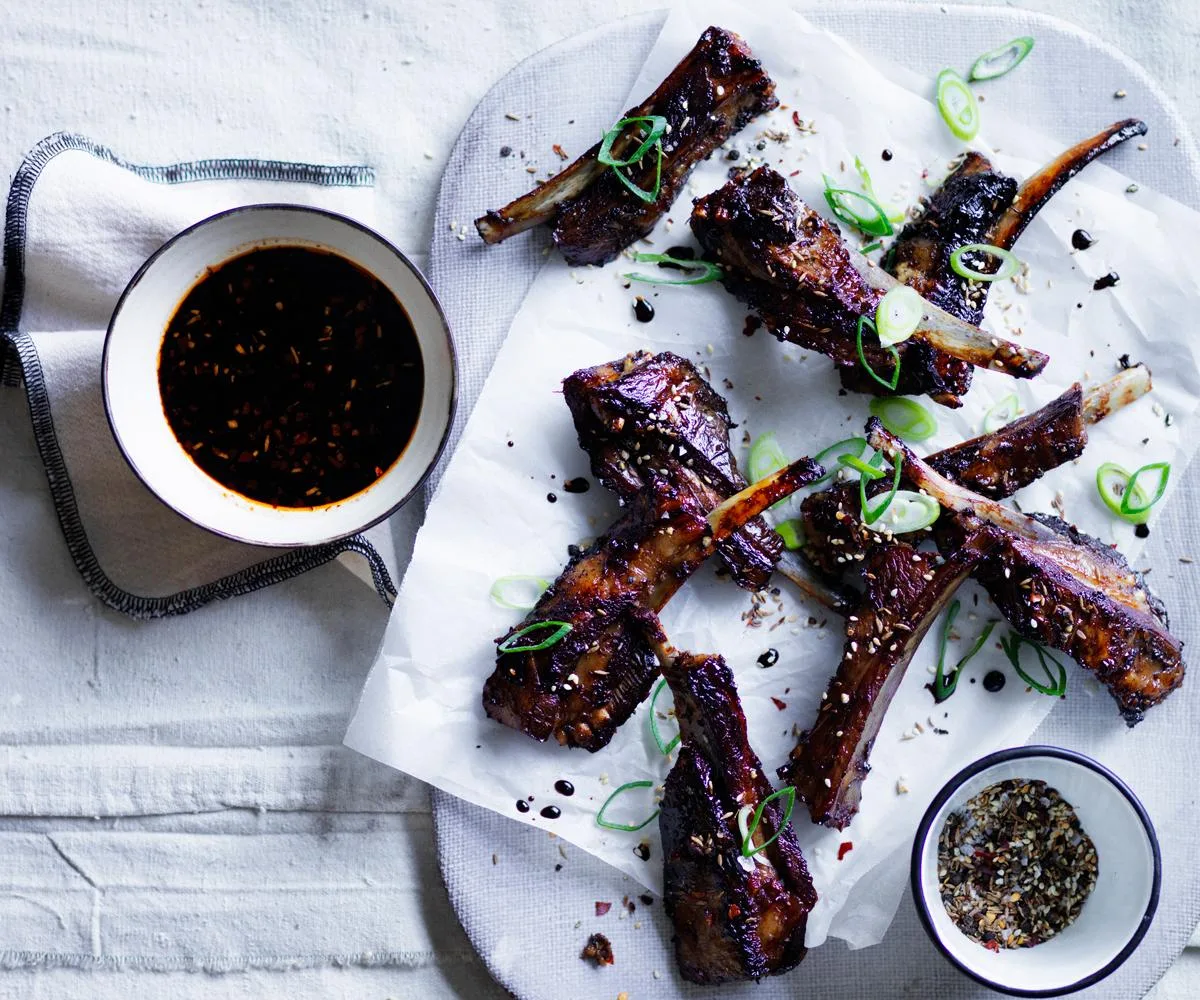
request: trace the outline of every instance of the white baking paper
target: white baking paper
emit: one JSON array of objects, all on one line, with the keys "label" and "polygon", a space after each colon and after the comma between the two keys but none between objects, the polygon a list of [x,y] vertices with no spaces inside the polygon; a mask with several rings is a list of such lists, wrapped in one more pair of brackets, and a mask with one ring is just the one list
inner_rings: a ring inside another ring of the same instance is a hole
[{"label": "white baking paper", "polygon": [[[346,738],[348,745],[479,805],[556,833],[658,891],[663,873],[655,823],[636,835],[598,829],[594,813],[618,784],[645,778],[661,784],[669,767],[649,736],[646,705],[598,754],[537,743],[484,717],[479,693],[494,664],[494,640],[522,616],[489,600],[493,580],[513,573],[556,577],[571,545],[599,534],[616,517],[617,506],[599,485],[579,496],[561,490],[563,479],[590,473],[559,389],[564,375],[638,349],[675,351],[696,361],[728,399],[737,442],[773,430],[789,455],[814,454],[835,440],[863,432],[868,398],[841,394],[830,361],[759,334],[741,335],[747,310],[717,285],[626,289],[619,275],[633,266],[626,258],[604,268],[571,269],[554,256],[535,282],[507,337],[422,529],[383,643]],[[1087,454],[1021,493],[1024,510],[1062,509],[1070,520],[1136,558],[1141,547],[1130,526],[1114,521],[1096,496],[1094,470],[1106,459],[1134,468],[1155,459],[1174,462],[1173,486],[1197,443],[1191,420],[1200,388],[1195,342],[1184,326],[1200,291],[1185,252],[1200,224],[1196,213],[1145,188],[1127,194],[1128,179],[1095,164],[1052,201],[1017,244],[1028,274],[993,289],[985,325],[1052,355],[1041,378],[1022,382],[982,370],[962,410],[927,405],[941,425],[927,452],[976,435],[989,405],[1015,389],[1028,412],[1077,381],[1098,381],[1116,372],[1120,355],[1147,362],[1154,372],[1154,393],[1093,429]],[[899,70],[889,79],[845,45],[783,6],[692,3],[674,9],[628,102],[638,101],[659,82],[711,22],[741,32],[777,82],[781,107],[734,138],[740,164],[766,162],[785,174],[805,201],[823,211],[822,170],[855,186],[854,155],[868,163],[881,199],[906,206],[933,189],[963,146],[950,135],[919,81]],[[978,680],[1005,661],[993,642],[970,664],[954,698],[937,707],[926,689],[936,655],[937,626],[912,663],[875,744],[860,813],[845,833],[813,827],[798,808],[794,821],[821,899],[807,926],[810,947],[832,934],[857,947],[879,942],[894,914],[907,866],[904,849],[933,793],[960,767],[991,750],[1023,741],[1055,703],[1011,678],[1000,694],[987,694]],[[840,618],[806,603],[784,580],[761,628],[744,625],[751,596],[715,575],[716,561],[691,579],[661,617],[677,647],[722,653],[735,670],[753,742],[770,773],[785,760],[797,728],[807,728],[842,649]],[[1020,179],[1061,150],[1060,144],[987,112],[975,147]],[[689,242],[689,199],[719,187],[730,164],[722,150],[701,166],[650,242],[655,250]],[[955,659],[994,612],[971,584],[962,590]],[[1073,666],[1068,697],[1093,699],[1097,727],[1123,726],[1106,692]],[[657,314],[649,324],[636,323],[631,306],[636,291],[650,295]],[[1081,226],[1098,239],[1087,253],[1072,253],[1069,234]],[[1117,288],[1093,292],[1092,281],[1112,269],[1122,276]],[[568,800],[552,790],[556,779],[570,778],[578,792]],[[770,646],[780,651],[777,666],[764,670],[755,661]],[[652,858],[644,863],[631,850],[645,834]],[[546,803],[563,809],[555,821],[538,815]],[[514,804],[532,794],[535,808],[521,815]],[[805,135],[793,122],[793,111],[816,131]],[[1078,138],[1108,123],[1088,122]]]}]

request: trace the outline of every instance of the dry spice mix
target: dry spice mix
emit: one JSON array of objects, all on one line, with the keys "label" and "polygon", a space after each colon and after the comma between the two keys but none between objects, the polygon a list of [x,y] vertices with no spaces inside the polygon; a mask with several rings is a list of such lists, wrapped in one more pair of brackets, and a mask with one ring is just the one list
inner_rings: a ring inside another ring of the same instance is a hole
[{"label": "dry spice mix", "polygon": [[401,304],[384,284],[344,257],[307,247],[280,246],[255,249],[210,270],[188,293],[166,329],[159,360],[159,388],[170,429],[196,464],[219,483],[252,500],[281,507],[314,507],[346,499],[376,481],[399,458],[415,427],[423,392],[423,365],[415,331]]},{"label": "dry spice mix", "polygon": [[1039,780],[1009,779],[985,788],[947,818],[938,840],[938,873],[940,894],[947,913],[962,932],[991,950],[1034,946],[1057,935],[1076,919],[1097,881],[1098,859],[1094,844],[1082,828],[1074,809],[1056,790]]}]

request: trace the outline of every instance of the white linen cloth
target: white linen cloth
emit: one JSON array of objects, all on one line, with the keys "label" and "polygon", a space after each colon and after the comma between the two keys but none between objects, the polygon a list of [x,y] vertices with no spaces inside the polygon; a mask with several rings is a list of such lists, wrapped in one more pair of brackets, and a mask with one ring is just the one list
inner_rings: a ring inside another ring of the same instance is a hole
[{"label": "white linen cloth", "polygon": [[[8,639],[0,693],[5,825],[50,832],[142,829],[176,852],[156,891],[142,897],[153,909],[169,902],[171,873],[202,869],[230,884],[229,854],[212,849],[216,837],[242,835],[249,852],[274,823],[309,824],[296,844],[295,867],[315,870],[324,831],[346,822],[397,830],[362,835],[356,863],[383,865],[389,853],[412,859],[388,900],[390,949],[417,952],[432,942],[428,966],[409,971],[349,965],[365,946],[350,943],[372,907],[347,878],[328,904],[347,939],[333,966],[286,972],[252,971],[261,957],[230,932],[226,965],[251,970],[217,977],[129,971],[116,975],[45,966],[0,977],[0,996],[109,998],[131,996],[292,998],[415,996],[502,997],[478,964],[462,962],[463,941],[436,881],[424,798],[385,774],[374,787],[333,748],[329,764],[290,773],[276,764],[299,747],[317,753],[337,743],[385,622],[383,607],[368,588],[343,586],[344,571],[330,566],[279,587],[174,621],[139,626],[95,606],[65,553],[19,394],[1,393],[4,472],[0,479],[0,620]],[[379,227],[408,252],[427,246],[438,179],[455,134],[478,98],[514,63],[552,41],[646,6],[636,0],[531,0],[520,5],[464,0],[423,4],[368,0],[338,5],[216,0],[177,5],[141,0],[102,4],[73,0],[6,5],[0,49],[5,84],[0,106],[0,154],[8,177],[35,142],[58,127],[86,132],[137,161],[158,162],[227,155],[373,164],[378,168]],[[1023,0],[1019,5],[1074,20],[1149,66],[1194,124],[1200,123],[1200,68],[1193,59],[1200,9],[1186,0],[1132,6],[1120,0]],[[169,967],[193,928],[160,910],[161,940],[148,935],[129,966]],[[1200,990],[1200,962],[1193,961],[1161,986],[1154,1000],[1185,1000]],[[112,880],[137,873],[147,840],[127,840]],[[275,953],[286,954],[297,932],[278,919],[268,927]],[[51,764],[55,755],[96,765],[61,781]],[[51,784],[51,806],[19,789]],[[8,914],[6,933],[29,919],[32,908]],[[276,894],[276,913],[287,913],[286,895]],[[336,881],[326,870],[312,884]],[[272,772],[287,795],[273,792]]]}]

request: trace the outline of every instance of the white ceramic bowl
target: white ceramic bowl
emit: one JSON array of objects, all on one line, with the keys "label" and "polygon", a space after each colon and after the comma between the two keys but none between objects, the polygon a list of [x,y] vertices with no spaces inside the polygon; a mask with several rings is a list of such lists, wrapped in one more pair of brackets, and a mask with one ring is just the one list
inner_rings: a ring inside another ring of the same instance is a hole
[{"label": "white ceramic bowl", "polygon": [[[353,534],[387,517],[416,491],[437,460],[450,429],[455,403],[455,360],[449,329],[438,301],[420,273],[399,250],[375,232],[343,216],[304,206],[265,204],[238,208],[209,217],[168,240],[137,272],[119,300],[108,329],[102,362],[105,409],[116,441],[135,473],[160,500],[191,521],[220,535],[260,545],[289,546],[320,544]],[[344,500],[315,508],[278,508],[240,496],[206,474],[188,456],[171,431],[161,402],[157,369],[162,340],[173,313],[206,270],[255,248],[280,245],[314,247],[342,255],[375,277],[393,293],[409,315],[419,344],[424,368],[424,391],[415,429],[400,458],[369,487]]]},{"label": "white ceramic bowl", "polygon": [[[1074,752],[1050,746],[1029,746],[1000,751],[973,763],[953,777],[931,803],[918,829],[912,855],[912,890],[920,918],[934,943],[957,968],[988,987],[1020,997],[1058,996],[1088,987],[1112,973],[1137,947],[1150,926],[1159,898],[1162,865],[1156,834],[1144,808],[1122,780],[1094,760]],[[946,912],[939,894],[937,871],[938,839],[947,816],[989,785],[1011,778],[1039,779],[1056,789],[1075,810],[1082,826],[1095,845],[1098,861],[1097,883],[1075,922],[1051,939],[1036,946],[992,952],[959,931]]]}]

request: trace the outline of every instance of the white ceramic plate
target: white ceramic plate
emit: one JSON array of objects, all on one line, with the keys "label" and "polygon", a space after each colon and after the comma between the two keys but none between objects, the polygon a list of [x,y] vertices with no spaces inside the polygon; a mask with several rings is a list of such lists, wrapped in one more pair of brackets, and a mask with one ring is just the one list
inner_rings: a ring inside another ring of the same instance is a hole
[{"label": "white ceramic plate", "polygon": [[[254,544],[276,546],[316,545],[351,535],[387,517],[417,490],[440,454],[452,421],[455,399],[455,360],[449,329],[439,303],[421,275],[402,253],[378,234],[343,216],[304,206],[252,205],[217,214],[181,232],[157,251],[134,276],[117,305],[108,329],[103,362],[103,383],[106,412],[118,445],[139,479],[167,505],[200,526],[221,535]],[[158,387],[158,357],[164,333],[178,305],[208,269],[255,248],[279,245],[313,247],[341,255],[374,276],[392,292],[407,312],[418,340],[424,367],[424,391],[415,429],[401,456],[371,486],[339,502],[312,508],[281,508],[259,503],[235,493],[203,472],[180,446],[167,421]]]}]

